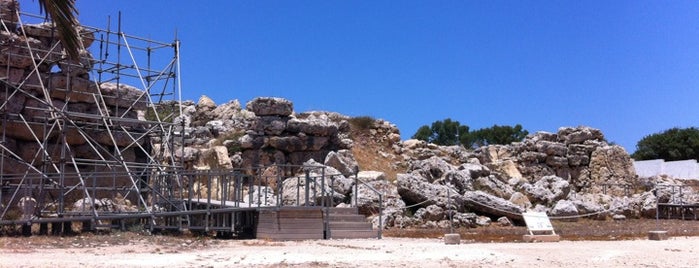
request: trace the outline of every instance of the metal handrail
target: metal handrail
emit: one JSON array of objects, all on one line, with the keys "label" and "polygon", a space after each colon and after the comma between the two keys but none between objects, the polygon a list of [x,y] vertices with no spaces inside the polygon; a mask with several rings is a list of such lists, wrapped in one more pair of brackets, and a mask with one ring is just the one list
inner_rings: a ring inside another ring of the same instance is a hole
[{"label": "metal handrail", "polygon": [[366,187],[375,193],[379,196],[379,222],[378,239],[382,239],[383,221],[383,194],[370,185],[364,181],[358,178],[359,169],[355,166],[354,173],[355,171],[355,195],[354,199],[355,203],[355,207],[358,207],[359,191],[358,192],[359,181]]}]

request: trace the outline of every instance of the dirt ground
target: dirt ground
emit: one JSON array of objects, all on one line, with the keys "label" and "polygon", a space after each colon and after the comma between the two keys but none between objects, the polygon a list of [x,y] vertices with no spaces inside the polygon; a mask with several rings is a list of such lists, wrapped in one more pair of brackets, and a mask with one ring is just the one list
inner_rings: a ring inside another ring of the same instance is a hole
[{"label": "dirt ground", "polygon": [[[370,266],[393,267],[571,267],[695,267],[699,261],[699,221],[664,220],[657,222],[650,220],[631,220],[620,222],[606,221],[552,222],[564,241],[552,243],[521,243],[521,237],[527,230],[523,227],[502,227],[498,226],[454,230],[461,233],[462,242],[458,245],[446,245],[441,237],[446,230],[393,230],[386,232],[382,239],[284,241],[248,240],[225,240],[203,236],[181,235],[148,235],[143,233],[114,231],[103,234],[88,233],[71,236],[39,236],[23,237],[10,235],[0,236],[0,267],[253,267],[363,267]],[[667,230],[672,238],[662,241],[647,240],[647,230]]]}]

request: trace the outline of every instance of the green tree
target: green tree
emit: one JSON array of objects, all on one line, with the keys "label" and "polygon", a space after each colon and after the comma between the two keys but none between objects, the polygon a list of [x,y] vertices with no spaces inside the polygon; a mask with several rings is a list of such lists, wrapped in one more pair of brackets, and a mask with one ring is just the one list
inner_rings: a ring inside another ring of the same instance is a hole
[{"label": "green tree", "polygon": [[458,143],[463,144],[469,144],[468,137],[469,127],[465,125],[461,125],[458,121],[453,121],[449,118],[442,121],[436,121],[432,123],[431,127],[424,125],[418,129],[418,131],[411,138],[422,140],[440,145],[452,145],[457,144],[457,134],[458,136]]},{"label": "green tree", "polygon": [[693,127],[688,128],[674,128],[666,130],[660,133],[657,133],[646,136],[637,143],[636,150],[631,156],[636,160],[663,159],[669,161],[693,159],[699,160],[699,129]]},{"label": "green tree", "polygon": [[482,146],[494,144],[509,144],[513,142],[518,142],[523,140],[529,133],[528,131],[523,129],[523,128],[519,123],[513,127],[511,126],[504,126],[494,125],[488,128],[484,128],[474,131],[470,135],[473,142],[472,146]]},{"label": "green tree", "polygon": [[52,20],[55,23],[59,38],[69,58],[75,60],[79,58],[79,50],[81,46],[79,36],[77,30],[78,23],[77,16],[78,12],[75,6],[75,0],[39,0],[40,12],[42,13],[46,10],[46,16]]},{"label": "green tree", "polygon": [[412,137],[412,139],[416,139],[425,141],[429,141],[433,133],[430,127],[426,125],[422,125]]}]

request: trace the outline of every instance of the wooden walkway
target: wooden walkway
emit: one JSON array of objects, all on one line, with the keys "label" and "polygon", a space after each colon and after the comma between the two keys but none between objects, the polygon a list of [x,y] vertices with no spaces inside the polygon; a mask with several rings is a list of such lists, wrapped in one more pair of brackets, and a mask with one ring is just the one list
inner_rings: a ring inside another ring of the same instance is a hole
[{"label": "wooden walkway", "polygon": [[198,230],[202,229],[209,231],[214,230],[222,233],[234,232],[239,236],[273,240],[339,239],[346,238],[379,238],[379,230],[373,230],[371,223],[367,222],[365,216],[359,214],[357,207],[339,208],[329,208],[317,206],[290,206],[286,207],[268,206],[259,206],[241,202],[226,201],[203,199],[191,199],[192,209],[201,210],[210,210],[210,213],[190,216],[189,229]]},{"label": "wooden walkway", "polygon": [[657,204],[658,218],[671,219],[695,220],[699,219],[699,204],[678,204],[662,203]]}]

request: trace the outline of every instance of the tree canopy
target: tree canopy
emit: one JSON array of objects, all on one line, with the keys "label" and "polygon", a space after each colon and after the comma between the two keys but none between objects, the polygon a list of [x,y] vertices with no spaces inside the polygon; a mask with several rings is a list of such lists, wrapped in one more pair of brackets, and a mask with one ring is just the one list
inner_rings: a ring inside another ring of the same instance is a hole
[{"label": "tree canopy", "polygon": [[511,126],[504,126],[494,125],[488,128],[483,128],[475,131],[470,134],[473,145],[478,146],[483,146],[493,144],[509,144],[513,142],[518,142],[523,140],[529,133],[528,131],[523,129],[523,128],[519,123],[513,127]]},{"label": "tree canopy", "polygon": [[699,160],[699,129],[693,127],[688,128],[674,128],[666,130],[660,133],[651,134],[646,136],[637,143],[636,150],[631,156],[636,160],[663,159],[667,161],[671,161],[693,159]]},{"label": "tree canopy", "polygon": [[457,134],[458,136],[458,143],[468,148],[493,144],[508,144],[514,142],[521,141],[529,133],[519,124],[513,126],[504,126],[494,125],[488,128],[484,128],[470,132],[468,126],[462,125],[457,121],[446,119],[433,122],[431,126],[425,125],[419,128],[412,138],[422,140],[440,145],[452,145],[457,144]]},{"label": "tree canopy", "polygon": [[457,134],[458,136],[458,143],[463,144],[468,137],[469,127],[465,125],[461,125],[458,121],[453,121],[449,118],[442,121],[436,121],[431,124],[431,127],[424,125],[418,129],[418,130],[412,137],[413,139],[417,139],[441,145],[453,145],[457,144]]}]

